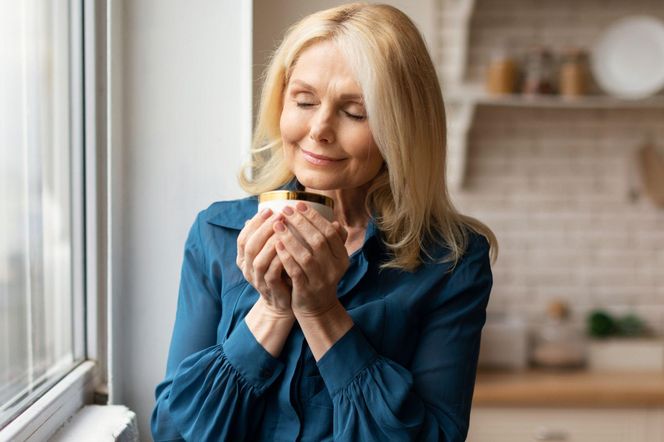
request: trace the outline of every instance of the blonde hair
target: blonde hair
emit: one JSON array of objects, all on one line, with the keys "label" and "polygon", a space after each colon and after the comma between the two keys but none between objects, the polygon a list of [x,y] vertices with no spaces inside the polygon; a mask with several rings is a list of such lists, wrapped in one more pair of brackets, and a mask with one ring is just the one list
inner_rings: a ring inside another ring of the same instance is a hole
[{"label": "blonde hair", "polygon": [[386,165],[373,181],[366,198],[367,211],[377,216],[375,220],[392,258],[380,266],[384,268],[397,268],[411,271],[419,266],[429,254],[428,245],[437,243],[446,246],[450,251],[441,261],[456,263],[464,253],[468,243],[468,229],[487,237],[494,261],[497,255],[497,241],[491,230],[478,220],[458,213],[450,200],[446,185],[446,127],[443,100],[435,69],[419,31],[405,14],[392,6],[371,4],[353,3],[318,12],[306,17],[290,28],[281,44],[274,53],[266,72],[250,158],[241,171],[239,181],[244,190],[253,194],[275,189],[291,181],[293,177],[284,160],[279,122],[283,105],[283,94],[294,66],[303,50],[320,41],[332,41],[346,56],[362,89],[370,128]]}]

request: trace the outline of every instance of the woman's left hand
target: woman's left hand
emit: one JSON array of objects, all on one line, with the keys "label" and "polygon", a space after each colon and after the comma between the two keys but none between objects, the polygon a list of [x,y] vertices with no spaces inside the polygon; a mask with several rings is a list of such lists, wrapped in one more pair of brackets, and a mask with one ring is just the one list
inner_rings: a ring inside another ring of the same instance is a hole
[{"label": "woman's left hand", "polygon": [[296,206],[296,211],[289,207],[282,210],[286,223],[297,231],[302,239],[298,239],[283,222],[274,223],[274,229],[279,240],[276,244],[276,250],[285,270],[292,280],[291,306],[295,316],[319,316],[337,305],[337,285],[349,266],[349,259],[345,245],[348,232],[336,221],[331,223],[315,210],[300,202]]}]

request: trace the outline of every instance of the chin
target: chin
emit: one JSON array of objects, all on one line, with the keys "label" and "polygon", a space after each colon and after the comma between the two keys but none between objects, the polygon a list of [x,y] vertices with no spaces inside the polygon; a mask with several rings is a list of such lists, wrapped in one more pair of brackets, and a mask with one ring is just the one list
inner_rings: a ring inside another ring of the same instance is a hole
[{"label": "chin", "polygon": [[308,173],[300,174],[296,173],[295,175],[299,183],[303,185],[306,188],[323,191],[328,190],[333,190],[338,188],[337,184],[326,178],[319,175],[317,176],[311,176],[313,175]]}]

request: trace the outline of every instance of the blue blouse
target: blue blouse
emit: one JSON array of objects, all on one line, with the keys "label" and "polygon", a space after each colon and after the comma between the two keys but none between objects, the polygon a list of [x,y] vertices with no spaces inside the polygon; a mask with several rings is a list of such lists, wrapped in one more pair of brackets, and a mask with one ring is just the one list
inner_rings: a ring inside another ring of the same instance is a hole
[{"label": "blue blouse", "polygon": [[467,433],[481,334],[492,283],[488,242],[481,235],[471,234],[468,249],[456,267],[434,262],[447,252],[442,247],[432,253],[433,260],[425,262],[414,272],[378,269],[387,256],[374,223],[369,222],[363,247],[350,256],[350,266],[338,285],[338,298],[354,321],[354,326],[316,362],[296,321],[279,357],[274,359],[256,340],[243,319],[260,296],[235,265],[237,237],[245,222],[257,212],[256,196],[239,200],[214,203],[198,215],[186,241],[176,317],[164,381],[157,386],[151,425],[154,440],[223,441],[463,441]]}]

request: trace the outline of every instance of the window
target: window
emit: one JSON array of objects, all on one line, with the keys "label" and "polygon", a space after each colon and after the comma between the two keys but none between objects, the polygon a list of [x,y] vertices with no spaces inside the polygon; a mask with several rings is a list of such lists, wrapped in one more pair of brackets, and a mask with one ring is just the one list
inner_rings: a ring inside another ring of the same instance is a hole
[{"label": "window", "polygon": [[82,93],[81,8],[75,1],[49,0],[0,1],[0,428],[6,425],[84,359],[83,304],[83,194],[81,126],[83,117],[80,104]]}]

